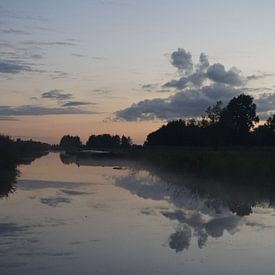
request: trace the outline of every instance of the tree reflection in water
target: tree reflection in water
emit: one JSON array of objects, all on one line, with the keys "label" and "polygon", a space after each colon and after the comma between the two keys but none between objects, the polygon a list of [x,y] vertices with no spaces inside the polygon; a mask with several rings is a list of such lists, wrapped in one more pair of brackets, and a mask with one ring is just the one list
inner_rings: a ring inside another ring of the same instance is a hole
[{"label": "tree reflection in water", "polygon": [[18,174],[18,170],[14,169],[4,170],[0,170],[0,198],[8,197],[9,195],[15,192],[16,188],[15,183],[16,185],[16,178]]},{"label": "tree reflection in water", "polygon": [[[254,208],[258,206],[265,208],[275,209],[275,187],[273,183],[238,181],[240,182],[233,182],[229,180],[220,181],[192,177],[161,170],[140,164],[128,162],[129,174],[126,176],[120,176],[115,179],[115,185],[128,190],[133,194],[145,199],[157,201],[167,201],[171,207],[169,210],[158,209],[154,209],[153,213],[157,212],[164,217],[176,223],[175,232],[170,235],[168,243],[170,248],[178,252],[186,250],[190,247],[192,238],[197,239],[197,246],[200,248],[206,247],[209,237],[216,238],[222,238],[225,232],[232,235],[241,230],[242,226],[254,227],[258,229],[265,227],[265,225],[248,219],[248,215],[253,215]],[[61,160],[66,163],[75,163],[80,166],[98,166],[102,161],[102,166],[106,165],[107,160],[82,159],[70,157],[61,157]],[[122,166],[122,160],[109,160],[109,165],[114,166]],[[146,214],[150,214],[150,210],[147,209]],[[125,161],[123,164],[128,165]]]},{"label": "tree reflection in water", "polygon": [[22,164],[26,165],[30,165],[35,159],[39,158],[48,154],[48,152],[37,152],[25,157],[21,159],[19,163],[15,163],[15,162],[8,166],[0,167],[0,198],[7,198],[8,196],[16,191],[16,182],[17,178],[20,174],[20,172],[17,168],[17,165]]}]

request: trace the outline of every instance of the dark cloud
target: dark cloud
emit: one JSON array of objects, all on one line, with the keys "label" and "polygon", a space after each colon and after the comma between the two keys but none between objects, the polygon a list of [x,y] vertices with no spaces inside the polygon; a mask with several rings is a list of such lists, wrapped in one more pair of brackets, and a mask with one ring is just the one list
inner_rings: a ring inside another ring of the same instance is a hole
[{"label": "dark cloud", "polygon": [[44,57],[42,55],[38,54],[34,54],[30,55],[30,58],[33,59],[41,59]]},{"label": "dark cloud", "polygon": [[260,74],[256,74],[255,76],[255,74],[247,76],[246,79],[249,80],[257,80],[268,77],[274,76],[274,74],[267,73],[264,73]]},{"label": "dark cloud", "polygon": [[198,69],[200,71],[204,71],[208,68],[210,64],[209,63],[208,57],[205,53],[201,53],[200,55]]},{"label": "dark cloud", "polygon": [[74,96],[70,93],[67,93],[61,90],[55,89],[53,90],[51,90],[47,92],[45,92],[41,94],[41,98],[46,99],[62,100],[66,100],[74,98],[72,97]]},{"label": "dark cloud", "polygon": [[0,116],[0,121],[18,121],[18,119],[17,118],[8,116],[9,117],[5,116]]},{"label": "dark cloud", "polygon": [[78,45],[74,42],[62,41],[40,41],[30,40],[26,40],[28,41],[23,41],[19,43],[23,45],[34,46],[56,46],[54,45],[61,46],[74,46]]},{"label": "dark cloud", "polygon": [[242,92],[238,89],[234,89],[223,84],[214,84],[209,86],[205,86],[197,89],[189,89],[181,91],[165,99],[159,98],[148,100],[144,100],[125,109],[119,111],[115,113],[117,118],[130,121],[141,120],[160,119],[164,120],[175,119],[184,117],[199,116],[203,114],[207,107],[214,104],[218,100],[222,100],[225,104],[234,96]]},{"label": "dark cloud", "polygon": [[25,226],[14,223],[0,223],[0,236],[17,236],[21,235],[28,230],[29,230],[29,226]]},{"label": "dark cloud", "polygon": [[204,72],[198,71],[194,73],[189,75],[190,76],[184,76],[182,77],[178,80],[172,80],[166,83],[161,87],[165,88],[175,88],[179,90],[181,90],[188,87],[189,86],[201,86],[206,79],[206,75]]},{"label": "dark cloud", "polygon": [[179,226],[175,233],[171,234],[170,238],[169,243],[170,248],[176,251],[177,253],[182,251],[185,249],[187,250],[189,247],[191,242],[192,234],[191,228],[188,225],[184,224],[180,226]]},{"label": "dark cloud", "polygon": [[70,190],[62,189],[64,190],[59,190],[66,194],[72,196],[85,195],[92,194],[89,192],[83,192],[74,190]]},{"label": "dark cloud", "polygon": [[240,223],[241,219],[241,217],[237,216],[227,216],[229,217],[224,217],[212,219],[212,220],[205,224],[206,233],[212,237],[217,238],[223,236],[225,230],[227,230],[230,234],[230,232],[234,232]]},{"label": "dark cloud", "polygon": [[156,84],[143,84],[145,85],[141,85],[141,88],[146,91],[152,91],[157,89],[158,87],[158,85]]},{"label": "dark cloud", "polygon": [[96,104],[91,102],[77,101],[69,101],[65,103],[61,106],[66,107],[70,107],[79,106],[90,105],[94,105]]},{"label": "dark cloud", "polygon": [[45,204],[51,207],[57,207],[61,205],[59,204],[63,204],[65,203],[67,204],[71,202],[71,199],[70,198],[62,197],[52,197],[48,198],[41,198],[40,201],[42,204]]},{"label": "dark cloud", "polygon": [[31,35],[31,33],[16,29],[10,28],[8,29],[2,29],[1,32],[6,34],[10,34],[23,35]]},{"label": "dark cloud", "polygon": [[14,107],[10,106],[0,106],[0,116],[26,116],[47,115],[54,115],[75,114],[93,114],[97,112],[87,111],[77,108],[71,108],[49,107],[45,107],[38,105],[23,105],[21,106]]},{"label": "dark cloud", "polygon": [[266,118],[272,114],[275,114],[275,93],[265,93],[255,99],[255,102],[257,106],[257,110],[262,118]]},{"label": "dark cloud", "polygon": [[151,89],[155,88],[155,84],[147,84],[140,86],[144,89]]},{"label": "dark cloud", "polygon": [[0,60],[0,73],[7,74],[17,74],[23,71],[31,71],[30,67],[23,64],[22,64],[7,60]]},{"label": "dark cloud", "polygon": [[[175,89],[176,93],[166,98],[159,98],[143,100],[115,113],[116,118],[129,121],[159,119],[164,120],[168,120],[187,117],[195,117],[203,115],[206,108],[221,100],[225,104],[236,95],[243,93],[253,94],[253,92],[259,92],[259,88],[249,88],[245,86],[249,80],[255,80],[272,75],[263,73],[257,75],[243,76],[240,71],[233,67],[227,71],[223,64],[217,63],[211,65],[206,54],[201,52],[198,64],[193,63],[191,54],[185,50],[181,48],[171,54],[171,62],[178,70],[180,74],[179,79],[172,79],[161,86],[165,90],[172,88]],[[275,94],[271,93],[267,94],[262,94],[255,99],[260,115],[267,116],[270,112],[275,110]],[[152,91],[155,84],[148,84],[142,86],[145,90]]]},{"label": "dark cloud", "polygon": [[172,53],[170,57],[171,59],[171,64],[175,66],[178,70],[183,72],[185,73],[189,73],[193,71],[193,64],[192,57],[191,53],[182,48],[178,48],[178,50]]},{"label": "dark cloud", "polygon": [[[193,62],[192,64],[191,54],[186,52],[184,49],[179,49],[178,52],[174,52],[171,57],[175,54],[176,57],[180,56],[185,61],[182,61],[182,67],[189,66],[189,71],[183,76],[177,80],[172,80],[163,85],[163,87],[175,88],[180,90],[185,88],[191,85],[200,87],[203,84],[205,80],[209,80],[215,83],[221,83],[226,84],[232,86],[240,86],[244,84],[246,79],[240,75],[240,70],[239,72],[236,68],[232,68],[226,71],[224,65],[217,63],[210,66],[208,58],[205,53],[200,53],[199,63],[195,65],[197,71],[192,72],[191,68],[191,63],[193,69]],[[185,60],[188,59],[188,62]],[[188,65],[184,65],[187,63]],[[180,61],[177,62],[180,63]]]},{"label": "dark cloud", "polygon": [[239,72],[240,73],[236,68],[231,68],[230,70],[226,71],[224,66],[222,64],[218,63],[211,65],[207,70],[207,77],[213,81],[221,83],[228,84],[234,86],[240,86],[244,84],[245,84],[244,79],[240,76]]}]

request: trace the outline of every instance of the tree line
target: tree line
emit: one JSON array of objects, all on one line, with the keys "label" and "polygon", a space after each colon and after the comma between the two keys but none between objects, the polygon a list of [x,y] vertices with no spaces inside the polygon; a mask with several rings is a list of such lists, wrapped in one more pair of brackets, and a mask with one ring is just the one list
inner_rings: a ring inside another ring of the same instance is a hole
[{"label": "tree line", "polygon": [[[256,112],[257,107],[252,96],[242,94],[231,99],[225,107],[221,101],[216,102],[216,104],[207,108],[204,116],[197,118],[191,118],[187,120],[181,119],[169,121],[167,124],[162,126],[157,130],[148,134],[143,146],[211,146],[215,147],[222,146],[250,145],[263,146],[275,146],[275,115],[270,116],[263,125],[258,125],[259,119]],[[60,149],[68,150],[91,149],[118,148],[127,148],[134,146],[130,137],[106,134],[99,135],[91,135],[84,145],[78,136],[66,135],[61,138],[59,145]]]},{"label": "tree line", "polygon": [[51,146],[49,144],[31,140],[23,140],[19,139],[13,140],[8,136],[0,134],[0,169],[7,169],[5,170],[13,169],[17,165],[21,163],[26,161],[27,158],[30,159],[34,158],[40,155],[49,150]]},{"label": "tree line", "polygon": [[31,162],[36,158],[41,156],[47,153],[51,146],[48,144],[40,142],[29,140],[23,141],[25,140],[18,139],[14,141],[8,136],[0,134],[0,197],[7,197],[11,193],[15,191],[16,178],[18,174],[17,165],[22,164],[22,163],[27,164]]},{"label": "tree line", "polygon": [[115,135],[106,134],[103,134],[99,135],[92,135],[90,136],[85,144],[82,143],[79,136],[76,136],[66,135],[61,138],[59,145],[60,149],[67,150],[93,149],[117,148],[128,148],[132,146],[132,141],[130,137]]},{"label": "tree line", "polygon": [[176,146],[215,146],[249,145],[266,146],[275,145],[275,115],[270,116],[264,124],[257,127],[254,126],[260,121],[256,113],[256,105],[253,101],[253,97],[243,94],[242,94],[230,100],[227,106],[223,107],[223,103],[219,101],[213,106],[208,107],[205,115],[198,119],[192,118],[188,120],[179,119],[171,121],[161,127],[148,135],[144,145],[149,146],[155,145]]}]

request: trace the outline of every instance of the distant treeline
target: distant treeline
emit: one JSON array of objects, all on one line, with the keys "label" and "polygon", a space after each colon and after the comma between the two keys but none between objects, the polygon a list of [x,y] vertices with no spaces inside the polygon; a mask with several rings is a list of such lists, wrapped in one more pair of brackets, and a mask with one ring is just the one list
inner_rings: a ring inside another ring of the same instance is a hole
[{"label": "distant treeline", "polygon": [[7,197],[9,194],[14,192],[16,188],[15,186],[16,180],[18,174],[17,165],[24,163],[28,163],[32,162],[35,158],[40,157],[46,154],[50,148],[50,145],[43,143],[30,140],[26,141],[19,139],[15,141],[8,136],[0,135],[0,197]]},{"label": "distant treeline", "polygon": [[132,146],[132,141],[130,137],[123,136],[121,137],[118,135],[103,134],[101,135],[91,135],[88,139],[86,143],[87,144],[82,144],[82,143],[79,137],[77,136],[66,135],[61,138],[59,145],[61,149],[66,150],[92,149],[115,148],[128,148]]},{"label": "distant treeline", "polygon": [[[259,119],[256,113],[256,105],[253,101],[253,96],[242,94],[232,99],[225,108],[220,100],[213,106],[208,107],[205,115],[200,118],[193,118],[186,120],[180,119],[169,122],[147,136],[144,146],[208,146],[212,147],[227,146],[252,145],[259,146],[275,146],[275,115],[270,116],[264,124],[258,126]],[[106,148],[128,148],[133,146],[131,138],[124,136],[105,134],[100,135],[91,135],[85,145],[83,144],[78,136],[64,135],[60,141],[59,148],[66,150],[93,149]]]},{"label": "distant treeline", "polygon": [[275,145],[275,115],[268,118],[266,122],[262,125],[255,127],[255,124],[259,122],[259,118],[256,114],[256,105],[253,101],[253,97],[247,95],[241,94],[230,101],[227,106],[223,107],[223,103],[219,101],[213,106],[207,108],[206,115],[198,119],[190,119],[186,121],[181,119],[168,122],[168,123],[157,130],[149,134],[145,142],[146,146],[156,145],[159,146],[214,146],[249,145],[266,146]]},{"label": "distant treeline", "polygon": [[26,162],[28,158],[35,157],[49,150],[51,145],[45,143],[29,140],[25,141],[20,139],[15,140],[17,141],[12,140],[9,136],[0,135],[0,171],[1,169],[5,170],[12,169],[22,162]]}]

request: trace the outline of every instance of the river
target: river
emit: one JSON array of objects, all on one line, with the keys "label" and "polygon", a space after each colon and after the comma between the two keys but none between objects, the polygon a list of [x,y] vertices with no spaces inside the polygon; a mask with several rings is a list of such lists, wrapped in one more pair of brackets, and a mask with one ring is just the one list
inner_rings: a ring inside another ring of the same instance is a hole
[{"label": "river", "polygon": [[20,174],[14,186],[15,190],[0,200],[0,274],[272,274],[275,269],[275,200],[271,190],[260,190],[256,187],[240,187],[233,184],[180,177],[164,171],[158,171],[127,160],[81,159],[65,158],[56,153],[50,153],[46,156],[37,159],[29,165],[19,166]]}]

